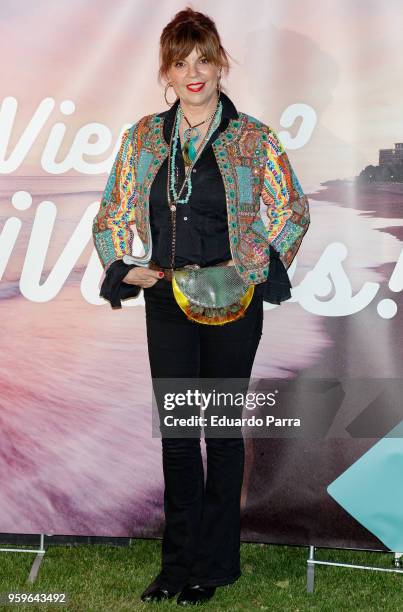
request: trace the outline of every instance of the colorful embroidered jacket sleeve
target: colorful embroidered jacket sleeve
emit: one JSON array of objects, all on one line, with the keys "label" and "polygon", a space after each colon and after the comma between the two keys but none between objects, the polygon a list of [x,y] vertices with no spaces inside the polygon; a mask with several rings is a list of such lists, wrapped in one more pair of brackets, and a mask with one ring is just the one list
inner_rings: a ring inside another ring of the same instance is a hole
[{"label": "colorful embroidered jacket sleeve", "polygon": [[122,260],[124,254],[131,254],[134,234],[130,227],[134,220],[135,193],[134,189],[133,162],[134,149],[133,144],[137,135],[137,123],[123,133],[119,150],[116,156],[103,193],[101,199],[99,211],[93,221],[92,232],[95,247],[105,272],[105,278],[101,287],[100,295],[110,301],[112,307],[122,308],[119,300],[137,296],[141,290],[140,286],[128,284],[121,282],[128,270],[135,266],[125,264]]},{"label": "colorful embroidered jacket sleeve", "polygon": [[280,260],[284,265],[286,270],[289,268],[300,247],[301,243],[310,223],[309,202],[303,191],[283,146],[274,130],[269,128],[265,142],[267,155],[262,193],[262,199],[267,208],[269,238],[271,244],[278,252]]}]

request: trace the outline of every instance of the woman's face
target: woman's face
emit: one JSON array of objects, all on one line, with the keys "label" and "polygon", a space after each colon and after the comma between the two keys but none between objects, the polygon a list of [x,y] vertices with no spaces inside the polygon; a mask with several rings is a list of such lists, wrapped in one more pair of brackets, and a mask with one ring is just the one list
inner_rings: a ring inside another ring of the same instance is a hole
[{"label": "woman's face", "polygon": [[[220,68],[208,61],[195,46],[191,53],[184,59],[174,61],[171,66],[167,74],[168,80],[172,85],[178,97],[187,104],[199,106],[203,106],[216,95],[218,76],[220,72]],[[186,86],[197,83],[199,83],[191,89]],[[204,85],[200,89],[200,84]]]}]

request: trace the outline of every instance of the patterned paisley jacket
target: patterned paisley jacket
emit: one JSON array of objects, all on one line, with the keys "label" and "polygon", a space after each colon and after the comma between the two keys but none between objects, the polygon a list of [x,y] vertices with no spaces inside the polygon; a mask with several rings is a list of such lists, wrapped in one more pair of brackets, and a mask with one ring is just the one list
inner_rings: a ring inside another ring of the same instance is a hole
[{"label": "patterned paisley jacket", "polygon": [[[297,253],[310,222],[308,199],[304,194],[286,153],[274,130],[257,119],[245,113],[237,111],[212,145],[225,188],[230,246],[233,260],[239,274],[247,284],[258,284],[270,279],[270,245],[275,248],[282,263],[288,269]],[[167,158],[169,145],[164,139],[163,126],[165,112],[146,115],[125,131],[102,197],[99,210],[93,222],[93,240],[105,272],[114,261],[132,254],[134,233],[130,226],[134,225],[144,248],[144,256],[137,258],[138,265],[147,265],[152,255],[152,241],[149,211],[149,197],[151,184],[163,162]],[[261,200],[267,212],[267,220],[263,221],[260,212]]]}]

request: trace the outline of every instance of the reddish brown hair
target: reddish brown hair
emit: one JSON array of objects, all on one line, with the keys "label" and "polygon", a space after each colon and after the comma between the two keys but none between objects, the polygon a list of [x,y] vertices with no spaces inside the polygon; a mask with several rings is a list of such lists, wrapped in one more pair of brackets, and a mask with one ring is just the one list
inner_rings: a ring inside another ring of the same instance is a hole
[{"label": "reddish brown hair", "polygon": [[204,14],[193,10],[190,6],[177,13],[171,21],[165,27],[162,32],[160,39],[160,66],[158,74],[158,82],[161,83],[162,78],[166,77],[173,61],[186,58],[192,51],[195,46],[199,49],[201,53],[206,59],[222,69],[228,76],[229,68],[229,55],[223,47],[215,24],[211,18]]}]

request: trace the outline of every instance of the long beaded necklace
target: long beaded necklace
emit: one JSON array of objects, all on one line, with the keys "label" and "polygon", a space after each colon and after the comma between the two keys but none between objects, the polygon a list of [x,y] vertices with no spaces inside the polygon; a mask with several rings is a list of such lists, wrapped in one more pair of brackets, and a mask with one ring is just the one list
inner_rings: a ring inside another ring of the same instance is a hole
[{"label": "long beaded necklace", "polygon": [[[175,164],[177,150],[180,145],[179,128],[183,114],[181,107],[179,106],[177,111],[175,127],[173,131],[172,152],[169,165],[170,169],[171,188],[174,200],[180,204],[187,204],[190,198],[192,192],[191,173],[190,171],[185,172],[185,179],[181,189],[187,184],[187,190],[186,197],[181,200],[179,198],[182,191],[178,194],[176,190],[175,183]],[[187,166],[185,163],[185,170],[192,169],[196,161],[200,155],[201,151],[205,144],[209,139],[213,131],[214,131],[221,121],[222,105],[221,101],[220,101],[214,112],[210,117],[211,121],[205,137],[197,150]],[[176,168],[176,175],[178,172]]]},{"label": "long beaded necklace", "polygon": [[[189,166],[185,168],[185,178],[178,194],[175,188],[175,164],[176,154],[179,138],[179,126],[182,115],[182,109],[178,105],[175,121],[175,126],[171,133],[168,160],[167,185],[167,195],[168,205],[171,213],[172,229],[172,249],[171,268],[173,271],[175,254],[176,236],[176,214],[177,204],[187,204],[191,196],[192,186],[190,178],[194,166],[211,135],[216,128],[217,124],[219,124],[222,112],[222,104],[219,98],[218,98],[216,107],[206,134],[199,147],[194,158]],[[181,200],[179,199],[186,184],[188,186],[186,199]],[[174,198],[172,201],[170,193],[171,189],[174,194]]]}]

